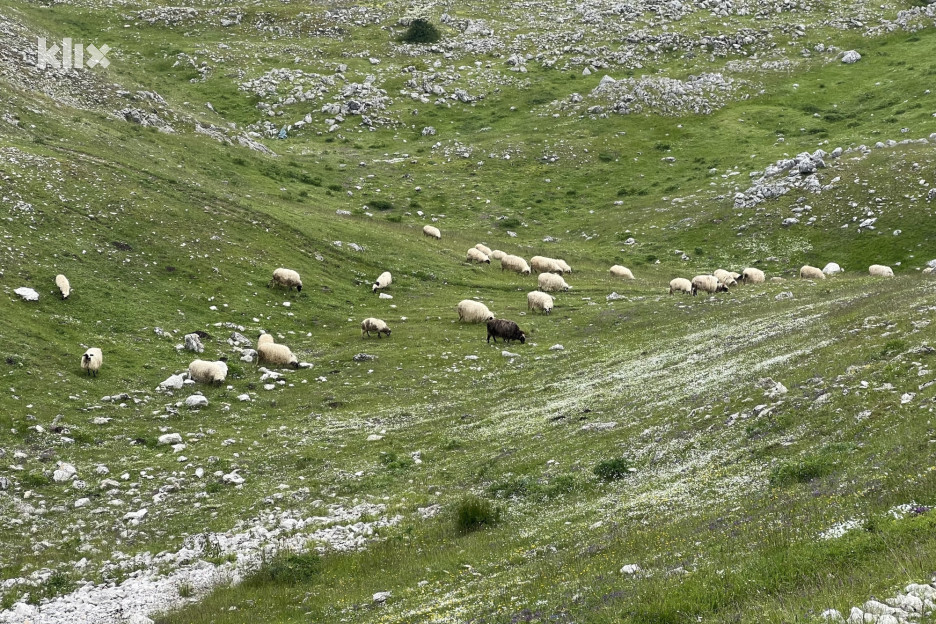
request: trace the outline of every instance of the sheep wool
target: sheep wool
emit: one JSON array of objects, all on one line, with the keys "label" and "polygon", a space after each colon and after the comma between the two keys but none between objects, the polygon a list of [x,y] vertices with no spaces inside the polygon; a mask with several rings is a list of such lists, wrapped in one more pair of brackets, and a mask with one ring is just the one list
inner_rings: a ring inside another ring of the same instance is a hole
[{"label": "sheep wool", "polygon": [[634,280],[635,278],[631,270],[630,269],[620,265],[613,265],[609,270],[610,276],[630,280]]},{"label": "sheep wool", "polygon": [[808,265],[803,265],[800,270],[800,279],[825,279],[825,274],[819,268]]},{"label": "sheep wool", "polygon": [[265,344],[271,344],[275,342],[275,341],[272,335],[268,333],[264,333],[259,336],[257,342],[257,346]]},{"label": "sheep wool", "polygon": [[554,304],[554,297],[545,292],[537,291],[532,291],[527,294],[528,304],[528,309],[532,311],[540,310],[546,314],[550,314]]},{"label": "sheep wool", "polygon": [[441,233],[439,229],[434,226],[426,225],[423,228],[423,235],[437,239],[441,239]]},{"label": "sheep wool", "polygon": [[540,289],[545,292],[562,291],[569,291],[571,288],[565,281],[562,276],[551,273],[541,273],[538,278],[538,285]]},{"label": "sheep wool", "polygon": [[467,261],[474,263],[486,263],[490,264],[490,258],[482,251],[474,247],[468,249],[467,254]]},{"label": "sheep wool", "polygon": [[59,289],[61,293],[63,299],[68,298],[70,293],[70,285],[69,281],[65,275],[60,274],[55,277],[55,284]]},{"label": "sheep wool", "polygon": [[766,281],[764,272],[755,268],[745,268],[742,272],[739,282],[748,284],[763,283]]},{"label": "sheep wool", "polygon": [[228,370],[227,365],[224,361],[207,361],[198,359],[193,361],[189,364],[188,371],[189,378],[196,382],[203,383],[221,384],[225,381]]},{"label": "sheep wool", "polygon": [[484,303],[468,299],[459,302],[456,308],[459,317],[459,321],[470,323],[481,323],[494,319],[494,315],[490,311]]},{"label": "sheep wool", "polygon": [[891,267],[884,265],[878,265],[877,264],[869,266],[869,273],[871,276],[886,277],[894,277],[894,273]]},{"label": "sheep wool", "polygon": [[505,254],[501,259],[501,267],[502,271],[506,269],[515,272],[525,275],[529,275],[531,273],[531,269],[524,258],[515,255]]},{"label": "sheep wool", "polygon": [[274,270],[271,284],[275,284],[280,286],[284,286],[288,289],[295,287],[297,292],[301,292],[302,284],[299,273],[293,270],[284,268],[278,268]]},{"label": "sheep wool", "polygon": [[494,250],[488,255],[493,259],[498,260],[502,260],[507,254],[504,252],[500,250]]},{"label": "sheep wool", "polygon": [[88,348],[81,358],[81,368],[87,372],[85,373],[96,377],[97,373],[101,367],[103,362],[102,352],[100,348]]},{"label": "sheep wool", "polygon": [[555,273],[561,273],[562,271],[557,262],[551,258],[540,256],[533,256],[530,260],[529,264],[532,270],[539,274],[548,272]]},{"label": "sheep wool", "polygon": [[831,262],[826,264],[822,271],[825,275],[833,275],[842,272],[840,265],[834,262]]},{"label": "sheep wool", "polygon": [[485,254],[486,256],[491,257],[493,253],[491,249],[483,244],[479,243],[475,245],[475,248]]},{"label": "sheep wool", "polygon": [[676,292],[684,292],[693,294],[692,282],[685,278],[674,278],[670,283],[669,294],[673,294]]},{"label": "sheep wool", "polygon": [[370,317],[363,320],[361,326],[362,338],[366,334],[369,338],[369,333],[373,331],[377,332],[378,338],[382,338],[382,334],[390,335],[391,331],[386,322],[377,318]]},{"label": "sheep wool", "polygon": [[266,343],[257,346],[258,358],[258,363],[266,363],[275,366],[288,366],[292,368],[298,368],[299,363],[297,358],[291,351],[288,346],[275,343]]},{"label": "sheep wool", "polygon": [[490,343],[490,339],[493,337],[496,344],[498,336],[506,342],[514,340],[519,340],[521,344],[525,343],[525,332],[521,331],[516,322],[504,319],[492,319],[487,322],[487,342]]},{"label": "sheep wool", "polygon": [[559,267],[562,273],[572,273],[572,269],[570,265],[563,259],[555,259],[555,261]]},{"label": "sheep wool", "polygon": [[376,292],[381,289],[388,287],[392,282],[392,276],[390,272],[386,271],[379,276],[375,282],[372,287],[372,292]]},{"label": "sheep wool", "polygon": [[699,290],[712,293],[727,291],[727,286],[713,275],[698,275],[693,278],[691,282],[692,288],[692,294],[696,295]]},{"label": "sheep wool", "polygon": [[737,283],[736,279],[733,274],[725,270],[721,269],[718,269],[713,272],[713,274],[718,280],[722,282],[728,287],[735,286]]}]

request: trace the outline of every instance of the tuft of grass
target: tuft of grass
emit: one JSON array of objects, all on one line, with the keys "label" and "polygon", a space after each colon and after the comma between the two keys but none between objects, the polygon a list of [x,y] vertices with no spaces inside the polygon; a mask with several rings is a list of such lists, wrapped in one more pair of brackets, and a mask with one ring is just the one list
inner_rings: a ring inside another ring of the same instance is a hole
[{"label": "tuft of grass", "polygon": [[499,508],[490,501],[474,495],[469,495],[459,500],[455,506],[454,513],[456,526],[459,531],[467,533],[480,529],[493,526],[499,522],[501,513]]},{"label": "tuft of grass", "polygon": [[260,586],[265,584],[288,585],[306,584],[314,580],[321,570],[321,557],[314,551],[297,552],[287,550],[279,552],[268,561],[263,562],[258,570],[245,579],[244,586]]},{"label": "tuft of grass", "polygon": [[613,458],[615,459],[604,460],[598,463],[593,469],[593,474],[602,481],[609,482],[622,479],[630,475],[635,471],[629,462],[622,458]]},{"label": "tuft of grass", "polygon": [[773,469],[770,474],[769,479],[770,484],[779,487],[784,487],[789,485],[806,483],[830,474],[835,466],[834,460],[826,454],[816,454],[807,456],[797,460],[785,463]]}]

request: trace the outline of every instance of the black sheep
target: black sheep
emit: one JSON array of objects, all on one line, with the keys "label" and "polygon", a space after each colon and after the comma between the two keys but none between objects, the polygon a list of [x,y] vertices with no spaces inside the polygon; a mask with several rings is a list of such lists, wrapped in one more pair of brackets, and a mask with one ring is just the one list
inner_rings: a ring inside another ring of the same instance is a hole
[{"label": "black sheep", "polygon": [[525,343],[526,334],[518,326],[515,322],[504,319],[492,319],[487,322],[487,341],[489,344],[492,335],[496,344],[498,336],[507,342],[518,339],[521,343]]}]

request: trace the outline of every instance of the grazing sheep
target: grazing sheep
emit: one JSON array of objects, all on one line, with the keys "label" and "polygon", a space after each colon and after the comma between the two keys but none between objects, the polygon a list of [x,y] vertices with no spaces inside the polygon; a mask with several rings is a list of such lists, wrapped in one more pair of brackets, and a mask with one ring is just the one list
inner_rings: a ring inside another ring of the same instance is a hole
[{"label": "grazing sheep", "polygon": [[226,362],[222,361],[207,361],[198,359],[191,362],[188,368],[188,372],[189,378],[196,382],[220,384],[224,382],[228,371]]},{"label": "grazing sheep", "polygon": [[540,256],[535,256],[530,259],[530,266],[532,270],[538,273],[552,272],[553,273],[561,273],[562,271],[557,262],[551,258]]},{"label": "grazing sheep", "polygon": [[501,259],[501,270],[507,269],[524,275],[528,275],[531,273],[531,269],[526,260],[521,257],[513,255],[505,254]]},{"label": "grazing sheep", "polygon": [[676,292],[684,292],[694,294],[692,284],[687,278],[674,278],[670,283],[669,294],[674,294]]},{"label": "grazing sheep", "polygon": [[267,363],[276,366],[288,366],[292,368],[298,368],[299,363],[297,358],[291,351],[288,346],[275,343],[265,343],[257,346],[258,359],[258,363]]},{"label": "grazing sheep", "polygon": [[759,283],[764,283],[766,279],[763,271],[755,268],[745,268],[742,272],[740,279],[740,283],[752,284]]},{"label": "grazing sheep", "polygon": [[259,337],[257,341],[257,346],[265,344],[271,344],[275,342],[275,341],[272,335],[267,333],[262,333]]},{"label": "grazing sheep", "polygon": [[496,344],[498,336],[506,342],[514,340],[518,340],[522,343],[525,343],[526,333],[520,330],[517,324],[513,321],[502,319],[492,319],[487,322],[487,342],[489,343],[492,336]]},{"label": "grazing sheep", "polygon": [[68,280],[64,274],[60,274],[55,277],[55,284],[59,289],[62,295],[62,299],[68,298],[70,291],[70,284]]},{"label": "grazing sheep", "polygon": [[728,287],[737,285],[736,278],[732,274],[732,273],[722,269],[718,269],[713,272],[713,274],[718,280],[722,282]]},{"label": "grazing sheep", "polygon": [[392,282],[392,276],[390,272],[386,271],[379,276],[375,282],[372,287],[372,292],[376,292],[381,289],[388,287]]},{"label": "grazing sheep", "polygon": [[484,303],[468,299],[459,302],[456,309],[459,317],[459,321],[471,323],[481,323],[494,319],[494,315],[490,311]]},{"label": "grazing sheep", "polygon": [[632,272],[629,268],[619,265],[613,265],[609,270],[609,274],[613,277],[630,280],[634,280],[635,278]]},{"label": "grazing sheep", "polygon": [[572,273],[572,269],[570,265],[563,259],[555,259],[555,261],[559,267],[562,273]]},{"label": "grazing sheep", "polygon": [[500,260],[507,255],[506,253],[500,250],[493,250],[489,255],[492,259],[499,260]]},{"label": "grazing sheep", "polygon": [[363,320],[361,324],[362,338],[366,334],[369,338],[369,332],[373,331],[377,332],[378,338],[382,338],[382,334],[384,333],[389,336],[392,332],[385,321],[377,318],[370,317]]},{"label": "grazing sheep", "polygon": [[433,226],[425,225],[423,228],[423,235],[431,237],[437,239],[441,239],[441,233],[439,229]]},{"label": "grazing sheep", "polygon": [[886,277],[894,277],[893,271],[890,266],[882,265],[875,265],[877,264],[869,266],[869,273],[871,276]]},{"label": "grazing sheep", "polygon": [[554,304],[554,297],[544,292],[538,291],[532,291],[527,294],[528,304],[528,309],[533,311],[538,310],[542,311],[546,314],[550,314]]},{"label": "grazing sheep", "polygon": [[693,297],[700,290],[711,293],[714,293],[727,291],[727,286],[713,275],[697,275],[691,281]]},{"label": "grazing sheep", "polygon": [[486,263],[490,264],[490,258],[482,251],[473,247],[468,249],[467,254],[467,261],[475,263]]},{"label": "grazing sheep", "polygon": [[571,289],[571,288],[565,281],[562,276],[551,273],[541,273],[538,277],[538,283],[539,289],[545,292],[560,291],[558,290],[567,291]]},{"label": "grazing sheep", "polygon": [[101,367],[103,361],[101,348],[90,348],[82,355],[81,362],[81,368],[87,371],[87,374],[91,374],[96,377],[97,372]]},{"label": "grazing sheep", "polygon": [[808,265],[804,265],[800,270],[800,279],[825,279],[825,274],[819,268]]},{"label": "grazing sheep", "polygon": [[475,245],[475,248],[485,254],[486,256],[491,257],[493,253],[491,249],[483,244],[479,243]]},{"label": "grazing sheep", "polygon": [[838,264],[834,262],[829,262],[822,270],[822,272],[827,275],[831,275],[842,272],[842,268]]},{"label": "grazing sheep", "polygon": [[284,286],[288,289],[296,286],[297,292],[301,292],[302,284],[299,273],[293,270],[284,268],[278,268],[274,270],[272,279],[270,285],[274,284]]}]

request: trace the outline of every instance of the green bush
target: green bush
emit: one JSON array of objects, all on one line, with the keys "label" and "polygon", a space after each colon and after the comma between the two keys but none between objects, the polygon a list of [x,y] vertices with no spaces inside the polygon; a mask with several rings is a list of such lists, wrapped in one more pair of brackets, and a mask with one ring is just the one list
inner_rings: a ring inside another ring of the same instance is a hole
[{"label": "green bush", "polygon": [[771,485],[778,486],[784,486],[796,483],[806,483],[830,473],[834,467],[832,460],[822,455],[811,455],[795,461],[788,462],[774,469],[769,478]]},{"label": "green bush", "polygon": [[616,458],[614,459],[601,461],[594,467],[593,472],[600,480],[607,482],[618,480],[627,476],[632,472],[630,464],[622,458]]},{"label": "green bush", "polygon": [[463,532],[470,532],[488,526],[492,526],[500,520],[500,510],[489,501],[476,496],[467,496],[459,501],[455,509],[456,526]]},{"label": "green bush", "polygon": [[316,576],[321,568],[320,556],[314,551],[301,552],[281,551],[270,560],[262,564],[258,570],[244,582],[255,585],[260,584],[294,585],[308,582]]},{"label": "green bush", "polygon": [[394,205],[390,201],[381,199],[377,199],[369,201],[368,205],[372,208],[377,210],[384,211],[393,209]]},{"label": "green bush", "polygon": [[429,44],[437,42],[441,39],[441,34],[437,28],[427,20],[419,18],[412,21],[408,28],[402,36],[402,41],[406,43],[421,44]]}]

